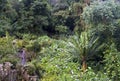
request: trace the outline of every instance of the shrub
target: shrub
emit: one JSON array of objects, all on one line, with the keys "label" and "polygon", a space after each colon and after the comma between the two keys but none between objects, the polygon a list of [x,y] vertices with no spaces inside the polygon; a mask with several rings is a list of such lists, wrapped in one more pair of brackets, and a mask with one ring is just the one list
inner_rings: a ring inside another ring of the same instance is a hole
[{"label": "shrub", "polygon": [[119,60],[120,56],[120,52],[117,51],[114,44],[113,44],[108,48],[110,49],[106,50],[104,58],[105,58],[104,63],[105,61],[105,70],[107,74],[112,80],[113,81],[119,81],[120,79],[120,58]]},{"label": "shrub", "polygon": [[[12,55],[12,57],[15,56],[16,52],[16,50],[13,45],[12,42],[12,41],[14,38],[8,35],[5,36],[7,37],[4,37],[0,38],[0,56],[1,60],[0,61],[2,61],[6,59],[3,57],[7,57],[5,58],[9,57],[8,60]],[[11,60],[12,60],[12,59],[11,58]]]}]

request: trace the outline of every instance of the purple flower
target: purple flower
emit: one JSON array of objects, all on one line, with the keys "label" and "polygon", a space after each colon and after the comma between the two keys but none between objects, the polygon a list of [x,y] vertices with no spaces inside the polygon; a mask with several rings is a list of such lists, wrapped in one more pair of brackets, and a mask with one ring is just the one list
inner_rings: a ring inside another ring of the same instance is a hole
[{"label": "purple flower", "polygon": [[19,54],[18,56],[21,58],[21,64],[24,65],[26,64],[26,53],[25,49],[22,49],[22,50]]}]

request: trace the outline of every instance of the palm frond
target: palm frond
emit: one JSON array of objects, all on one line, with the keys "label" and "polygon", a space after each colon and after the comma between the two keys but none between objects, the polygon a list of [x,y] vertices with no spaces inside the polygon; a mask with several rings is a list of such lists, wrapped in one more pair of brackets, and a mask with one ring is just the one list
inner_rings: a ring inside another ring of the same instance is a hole
[{"label": "palm frond", "polygon": [[90,57],[97,53],[102,47],[103,49],[104,44],[100,44],[99,39],[99,37],[94,37],[96,36],[89,37],[87,32],[82,32],[79,36],[79,34],[74,35],[76,36],[71,37],[71,38],[68,44],[69,44],[70,47],[68,48],[72,50],[69,50],[73,52],[70,52],[75,54],[73,55],[76,55],[80,57],[86,56],[84,57]]}]

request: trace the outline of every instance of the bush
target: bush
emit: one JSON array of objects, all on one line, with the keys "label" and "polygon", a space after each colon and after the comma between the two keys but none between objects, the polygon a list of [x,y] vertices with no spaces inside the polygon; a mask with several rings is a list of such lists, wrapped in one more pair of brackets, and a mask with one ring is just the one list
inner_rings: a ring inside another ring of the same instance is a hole
[{"label": "bush", "polygon": [[[86,72],[87,73],[81,74],[81,76],[80,81],[113,81],[111,80],[110,79],[106,74],[107,73],[98,72],[96,73],[89,67]],[[79,80],[78,79],[78,81],[79,81]]]},{"label": "bush", "polygon": [[[13,37],[10,37],[9,35],[5,35],[7,36],[5,37],[0,38],[0,52],[1,62],[3,58],[4,60],[4,57],[9,56],[7,55],[11,55],[8,57],[13,56],[14,56],[16,52],[16,51],[12,43]],[[12,60],[12,59],[11,58],[11,60]]]},{"label": "bush", "polygon": [[119,60],[120,56],[120,52],[117,51],[114,44],[113,43],[105,53],[105,57],[104,55],[105,61],[104,59],[105,65],[105,70],[107,74],[112,80],[113,81],[119,81],[120,79],[120,58]]}]

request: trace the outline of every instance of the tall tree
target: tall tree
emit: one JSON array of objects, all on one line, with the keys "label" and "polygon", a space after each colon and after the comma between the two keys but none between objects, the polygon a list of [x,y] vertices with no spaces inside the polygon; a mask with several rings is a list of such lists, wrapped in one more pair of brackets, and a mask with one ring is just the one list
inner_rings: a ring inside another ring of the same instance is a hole
[{"label": "tall tree", "polygon": [[38,34],[43,33],[44,28],[47,27],[48,27],[50,19],[50,15],[51,15],[49,6],[47,2],[42,0],[24,0],[20,2],[23,4],[23,5],[20,10],[20,17],[18,21],[13,25],[16,31],[21,32],[27,33],[31,33]]},{"label": "tall tree", "polygon": [[[15,10],[12,6],[12,5],[9,0],[1,0],[0,3],[0,13],[1,11],[0,16],[1,20],[0,21],[0,31],[1,29],[0,33],[3,33],[0,35],[5,35],[6,30],[7,31],[11,31],[9,30],[13,28],[10,26],[16,19],[17,18],[17,14]],[[6,24],[5,25],[5,23],[6,23]]]}]

